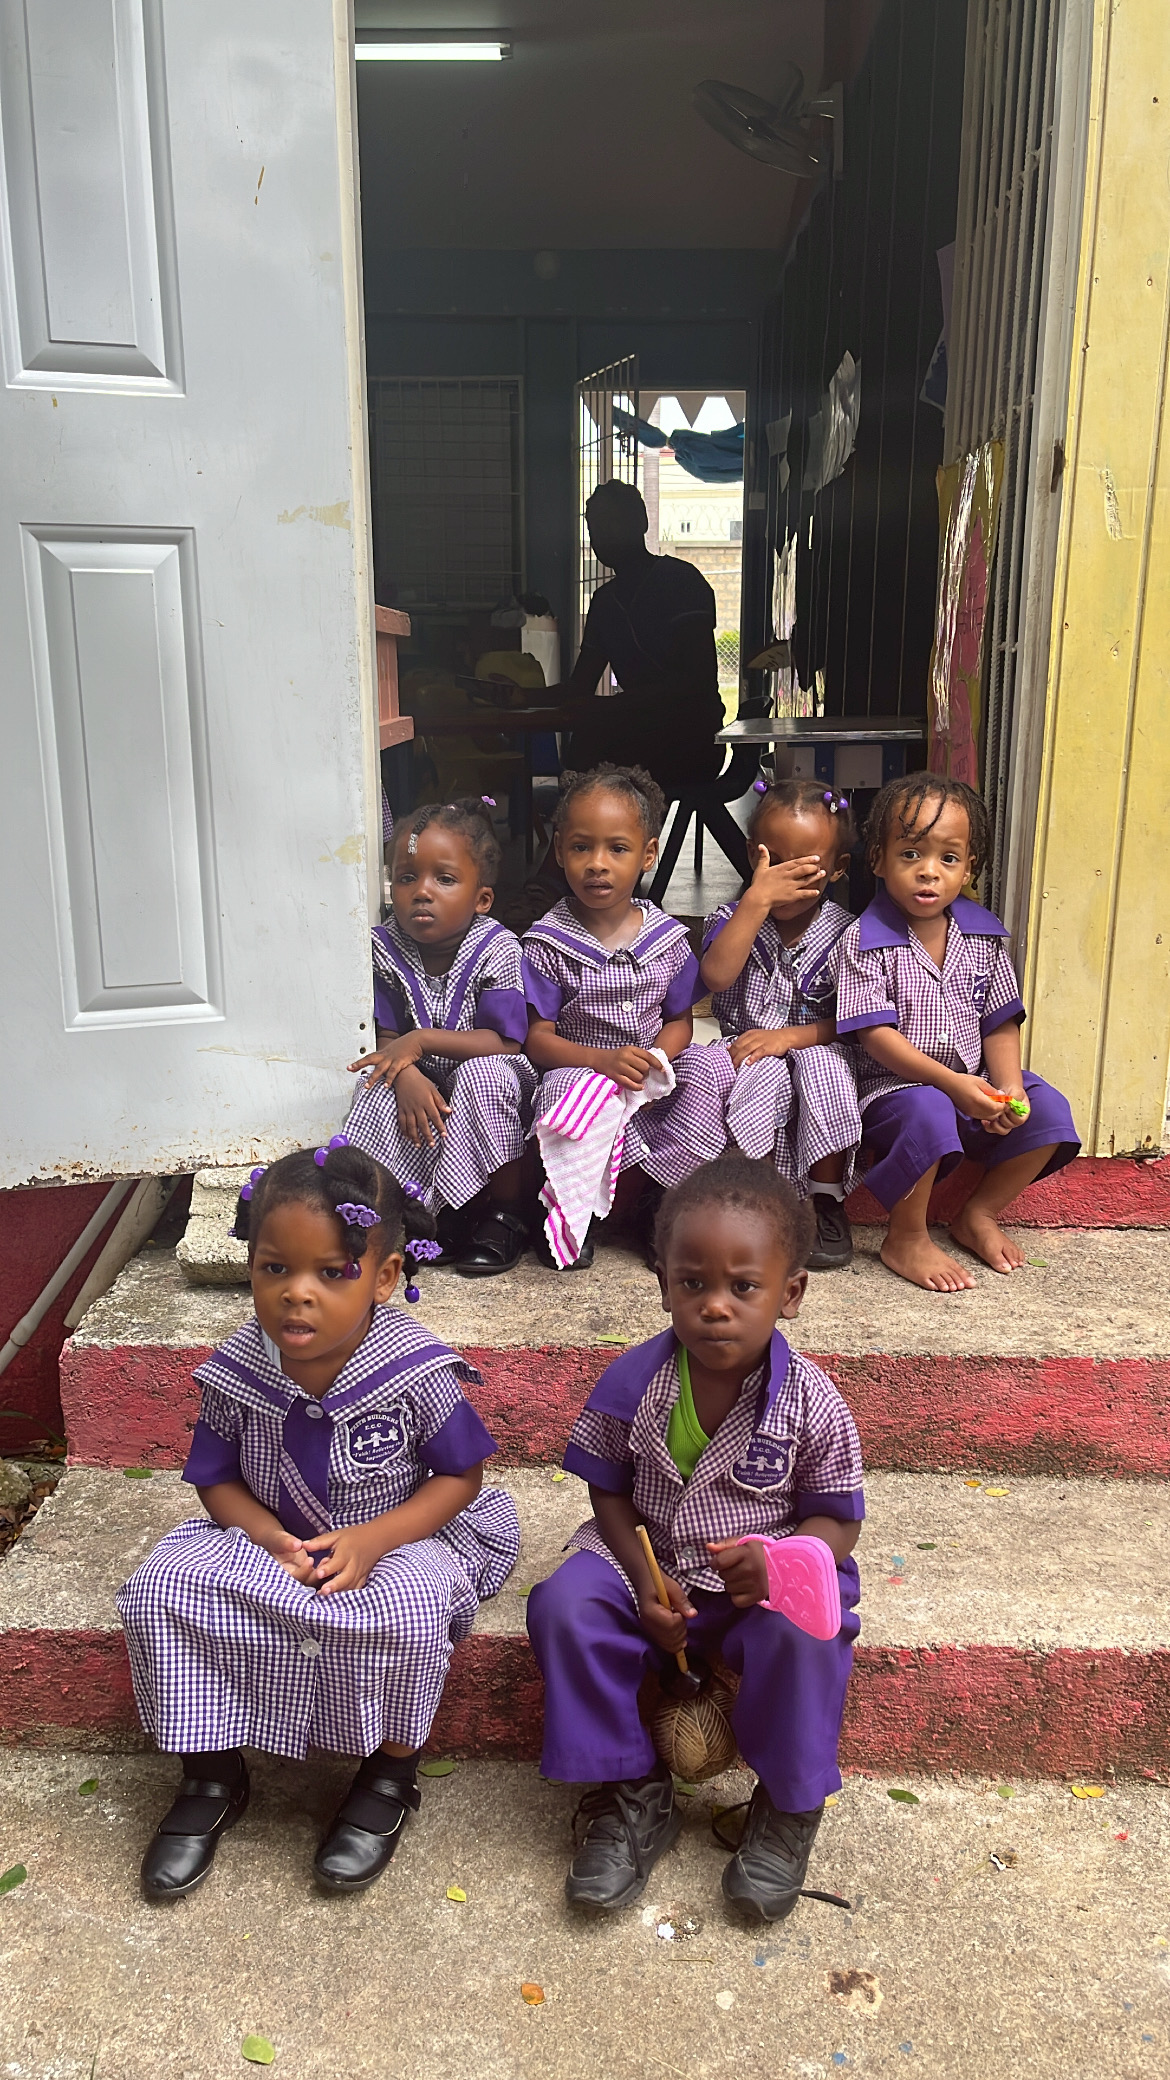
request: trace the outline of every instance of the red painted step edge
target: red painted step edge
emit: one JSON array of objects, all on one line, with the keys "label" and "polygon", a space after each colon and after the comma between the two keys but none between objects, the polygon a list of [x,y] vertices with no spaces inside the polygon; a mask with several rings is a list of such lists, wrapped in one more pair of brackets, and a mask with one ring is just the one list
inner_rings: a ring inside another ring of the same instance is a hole
[{"label": "red painted step edge", "polygon": [[[992,1770],[1007,1775],[1161,1771],[1170,1745],[1170,1653],[1108,1649],[1025,1651],[1008,1647],[870,1648],[858,1649],[843,1730],[841,1760],[845,1766],[889,1771]],[[0,1742],[59,1738],[63,1730],[123,1740],[139,1731],[122,1633],[36,1630],[0,1633]],[[542,1684],[525,1639],[479,1634],[458,1646],[429,1746],[434,1753],[533,1760],[539,1755]]]},{"label": "red painted step edge", "polygon": [[[1057,1228],[1098,1228],[1159,1227],[1170,1225],[1170,1160],[1141,1161],[1125,1158],[1086,1157],[1077,1159],[1055,1175],[1034,1184],[1006,1208],[1002,1218],[1011,1225]],[[983,1171],[966,1160],[931,1193],[930,1218],[934,1221],[948,1221],[965,1201]],[[887,1213],[861,1183],[846,1202],[851,1219],[858,1224],[882,1225]]]},{"label": "red painted step edge", "polygon": [[[984,1467],[1015,1474],[1106,1475],[1133,1478],[1170,1478],[1170,1358],[1019,1357],[874,1354],[818,1356],[839,1385],[859,1424],[865,1461],[873,1469],[928,1471]],[[62,1397],[73,1463],[104,1467],[181,1467],[199,1403],[191,1371],[208,1353],[194,1348],[66,1346],[62,1356]],[[470,1395],[500,1448],[501,1465],[557,1462],[570,1426],[604,1367],[613,1359],[613,1349],[560,1348],[468,1349],[466,1356],[484,1372],[485,1385]]]}]

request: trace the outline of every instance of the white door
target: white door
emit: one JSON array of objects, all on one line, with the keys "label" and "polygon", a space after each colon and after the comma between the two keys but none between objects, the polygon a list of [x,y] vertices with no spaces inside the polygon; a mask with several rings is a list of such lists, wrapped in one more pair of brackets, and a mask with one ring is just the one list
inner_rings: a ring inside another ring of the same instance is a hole
[{"label": "white door", "polygon": [[334,0],[0,0],[0,309],[4,363],[0,410],[0,984],[0,1183],[185,1169],[267,1156],[337,1129],[348,1097],[346,1065],[370,1039],[369,902],[376,781],[349,8]]}]

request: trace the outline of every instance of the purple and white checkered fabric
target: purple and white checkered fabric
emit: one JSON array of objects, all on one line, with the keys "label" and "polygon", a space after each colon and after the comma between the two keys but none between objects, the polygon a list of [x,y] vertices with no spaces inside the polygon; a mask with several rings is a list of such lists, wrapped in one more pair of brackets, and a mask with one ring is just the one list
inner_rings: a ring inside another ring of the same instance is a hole
[{"label": "purple and white checkered fabric", "polygon": [[[667,1423],[679,1391],[677,1344],[670,1330],[616,1362],[602,1377],[572,1429],[564,1461],[565,1469],[610,1492],[630,1494],[664,1570],[688,1587],[723,1591],[722,1579],[710,1566],[706,1543],[752,1535],[783,1537],[814,1512],[853,1522],[864,1514],[860,1446],[853,1418],[831,1379],[777,1333],[765,1362],[745,1380],[738,1399],[685,1484],[666,1444]],[[569,1548],[595,1551],[617,1565],[593,1519],[575,1532]],[[637,1366],[643,1356],[652,1370],[638,1393]]]},{"label": "purple and white checkered fabric", "polygon": [[[845,1154],[844,1190],[851,1189],[862,1131],[857,1093],[858,1051],[856,1046],[832,1042],[779,1057],[768,1057],[739,1071],[727,1099],[728,1137],[749,1157],[771,1160],[804,1196],[810,1189],[809,1169],[828,1155]],[[786,947],[775,921],[766,917],[738,979],[711,1000],[725,1038],[757,1029],[774,1030],[834,1018],[842,941],[853,920],[842,907],[828,900],[822,904],[799,943]],[[726,903],[706,919],[704,951],[734,915],[736,904]]]},{"label": "purple and white checkered fabric", "polygon": [[[559,1036],[581,1047],[653,1046],[666,1022],[682,1015],[702,996],[703,988],[685,927],[643,900],[644,924],[630,947],[611,951],[600,944],[562,902],[531,928],[524,941],[524,970],[529,1006],[533,1016],[554,1021]],[[664,1186],[677,1182],[725,1148],[724,1101],[730,1082],[725,1061],[715,1060],[716,1049],[691,1044],[672,1060],[676,1090],[636,1112],[625,1129],[620,1170],[638,1165]],[[589,1070],[560,1068],[544,1075],[535,1103],[535,1120],[543,1120]]]},{"label": "purple and white checkered fabric", "polygon": [[[351,1141],[384,1164],[400,1182],[416,1185],[430,1211],[463,1206],[488,1185],[498,1169],[522,1155],[531,1120],[538,1075],[524,1055],[487,1055],[459,1064],[428,1054],[418,1064],[452,1106],[440,1143],[417,1146],[401,1131],[394,1089],[360,1081],[345,1131]],[[510,931],[488,918],[476,918],[447,974],[426,975],[418,949],[393,918],[373,932],[376,1017],[381,1032],[404,1032],[422,1027],[454,1031],[489,1030],[522,1044],[527,1032],[527,1011],[522,989],[520,944]]]},{"label": "purple and white checkered fabric", "polygon": [[382,787],[381,794],[382,841],[384,850],[390,843],[393,837],[394,827],[394,820],[386,790]]},{"label": "purple and white checkered fabric", "polygon": [[[881,1025],[893,1026],[924,1055],[959,1072],[978,1073],[982,1064],[984,1037],[1010,1020],[1023,1020],[1023,1007],[1008,947],[1007,927],[977,903],[959,897],[952,906],[941,973],[883,888],[844,937],[838,996],[839,1032],[860,1034]],[[914,1086],[885,1069],[862,1049],[858,1066],[861,1110],[878,1096]]]},{"label": "purple and white checkered fabric", "polygon": [[[252,1744],[276,1753],[303,1757],[309,1745],[365,1755],[387,1739],[416,1745],[425,1738],[440,1697],[453,1642],[469,1632],[479,1600],[497,1592],[518,1556],[519,1531],[515,1505],[505,1489],[489,1488],[435,1536],[379,1559],[363,1589],[324,1597],[303,1586],[243,1533],[193,1519],[166,1536],[118,1593],[139,1709],[146,1730],[169,1752]],[[379,1516],[404,1502],[432,1474],[465,1472],[496,1448],[459,1386],[480,1375],[401,1311],[379,1306],[363,1343],[319,1402],[285,1376],[254,1318],[198,1368],[203,1400],[184,1478],[202,1487],[235,1478],[298,1536]]]}]

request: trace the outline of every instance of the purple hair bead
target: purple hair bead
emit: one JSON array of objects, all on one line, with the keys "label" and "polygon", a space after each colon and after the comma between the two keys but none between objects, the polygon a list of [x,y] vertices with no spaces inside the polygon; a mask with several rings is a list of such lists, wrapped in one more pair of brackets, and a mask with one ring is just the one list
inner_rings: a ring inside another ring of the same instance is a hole
[{"label": "purple hair bead", "polygon": [[349,1280],[358,1279],[362,1276],[360,1263],[355,1260],[350,1259],[344,1269],[343,1275]]},{"label": "purple hair bead", "polygon": [[421,1297],[420,1290],[416,1283],[413,1280],[405,1286],[404,1296],[407,1302],[416,1303]]},{"label": "purple hair bead", "polygon": [[766,794],[769,790],[769,783],[761,777],[753,783],[753,791],[759,794]]},{"label": "purple hair bead", "polygon": [[247,1183],[241,1189],[240,1198],[245,1201],[250,1201],[253,1195],[253,1187],[251,1183]]}]

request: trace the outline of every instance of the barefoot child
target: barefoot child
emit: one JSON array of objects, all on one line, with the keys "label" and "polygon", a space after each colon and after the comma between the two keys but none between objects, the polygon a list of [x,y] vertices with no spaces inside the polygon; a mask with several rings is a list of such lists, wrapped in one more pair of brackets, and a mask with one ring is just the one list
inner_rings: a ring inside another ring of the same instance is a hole
[{"label": "barefoot child", "polygon": [[312,1866],[319,1885],[337,1893],[363,1890],[388,1866],[408,1811],[419,1807],[415,1767],[441,1697],[453,1644],[469,1632],[480,1600],[499,1590],[519,1552],[516,1506],[504,1490],[481,1488],[484,1460],[496,1447],[460,1388],[480,1375],[390,1302],[404,1262],[404,1229],[430,1228],[386,1170],[338,1136],[328,1150],[303,1150],[254,1175],[240,1202],[235,1231],[247,1237],[255,1316],[198,1368],[202,1406],[184,1473],[208,1512],[168,1533],[118,1593],[138,1707],[146,1732],[184,1763],[179,1793],[144,1855],[141,1883],[148,1899],[170,1900],[192,1891],[209,1873],[221,1835],[241,1817],[250,1796],[243,1746],[302,1759],[310,1747],[365,1758]]},{"label": "barefoot child", "polygon": [[891,1214],[881,1256],[887,1267],[928,1290],[951,1291],[974,1287],[974,1279],[931,1241],[927,1228],[928,1201],[935,1178],[949,1173],[966,1154],[986,1167],[983,1178],[950,1228],[953,1239],[1005,1274],[1025,1263],[1023,1254],[998,1225],[998,1215],[1029,1183],[1070,1163],[1080,1147],[1066,1099],[1037,1076],[1021,1070],[1020,1027],[1024,1014],[1003,923],[960,891],[980,873],[989,852],[989,825],[983,800],[964,783],[925,773],[889,782],[875,799],[865,830],[869,862],[882,887],[844,939],[838,1000],[838,1031],[858,1035],[865,1051],[859,1076],[866,1183]]},{"label": "barefoot child", "polygon": [[519,941],[490,915],[501,850],[482,799],[422,807],[397,825],[392,852],[392,916],[373,931],[377,1052],[348,1066],[365,1073],[346,1127],[349,1139],[383,1163],[397,1179],[420,1186],[425,1204],[436,1214],[445,1259],[465,1276],[489,1276],[511,1269],[525,1249],[529,1232],[521,1213],[522,1161],[537,1077],[521,1050],[527,1030]]},{"label": "barefoot child", "polygon": [[844,1205],[861,1136],[853,1047],[838,1042],[835,1015],[841,941],[853,918],[827,895],[830,886],[846,876],[853,828],[847,799],[814,781],[790,778],[759,794],[748,824],[749,853],[756,861],[751,883],[736,903],[725,903],[707,919],[701,968],[736,1074],[726,1107],[729,1138],[748,1156],[771,1159],[803,1197],[811,1196],[818,1232],[806,1266],[811,1270],[843,1267],[853,1258],[852,1236]]},{"label": "barefoot child", "polygon": [[[659,1280],[672,1329],[619,1357],[604,1373],[573,1428],[563,1464],[588,1482],[595,1516],[574,1535],[572,1556],[529,1594],[528,1627],[545,1680],[544,1776],[599,1785],[581,1805],[589,1825],[566,1879],[567,1898],[576,1906],[611,1910],[634,1900],[681,1827],[670,1771],[656,1756],[638,1708],[639,1686],[681,1648],[717,1654],[742,1677],[731,1722],[744,1760],[759,1775],[742,1842],[723,1872],[723,1893],[748,1919],[780,1921],[798,1900],[826,1796],[840,1788],[837,1744],[858,1619],[859,1582],[852,1554],[863,1514],[859,1447],[853,1419],[830,1379],[775,1331],[776,1318],[795,1318],[804,1292],[812,1215],[772,1165],[729,1152],[665,1195],[658,1217]],[[819,1641],[761,1604],[770,1597],[763,1539],[782,1540],[796,1530],[823,1541],[834,1555],[845,1615],[838,1635]],[[672,1610],[662,1609],[634,1527],[644,1523],[666,1579]]]},{"label": "barefoot child", "polygon": [[568,882],[569,896],[530,928],[523,945],[529,1010],[527,1054],[543,1075],[535,1105],[535,1131],[546,1167],[546,1259],[562,1269],[590,1262],[589,1213],[609,1211],[618,1173],[638,1165],[652,1183],[643,1200],[644,1239],[648,1244],[660,1188],[678,1181],[724,1148],[723,1103],[732,1072],[723,1050],[693,1044],[692,1004],[704,993],[685,927],[634,892],[656,859],[666,802],[656,783],[642,769],[601,766],[585,774],[565,774],[554,829],[555,854]]}]

